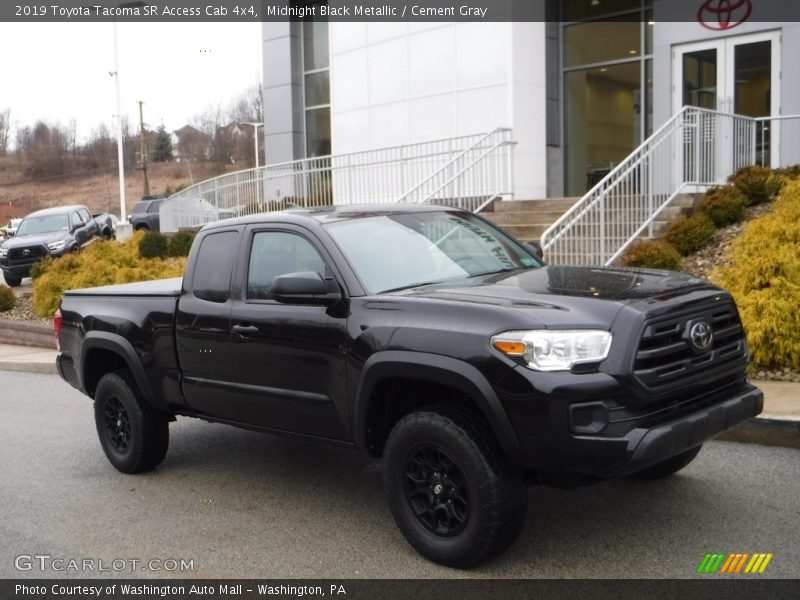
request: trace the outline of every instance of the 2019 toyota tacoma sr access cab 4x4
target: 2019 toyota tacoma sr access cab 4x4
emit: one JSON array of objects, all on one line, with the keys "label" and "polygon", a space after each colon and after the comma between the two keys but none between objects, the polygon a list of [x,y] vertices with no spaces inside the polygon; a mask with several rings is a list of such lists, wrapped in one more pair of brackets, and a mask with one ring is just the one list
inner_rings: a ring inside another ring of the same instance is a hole
[{"label": "2019 toyota tacoma sr access cab 4x4", "polygon": [[19,286],[23,278],[29,276],[33,264],[46,257],[57,258],[68,252],[78,251],[87,244],[94,241],[105,232],[105,221],[109,215],[98,215],[94,218],[84,205],[71,205],[40,210],[27,215],[20,223],[14,236],[0,245],[0,268],[7,284],[12,287]]},{"label": "2019 toyota tacoma sr access cab 4x4", "polygon": [[93,399],[96,428],[106,456],[117,469],[130,474],[154,468],[166,457],[169,422],[179,415],[350,446],[384,459],[385,493],[397,524],[410,543],[427,558],[456,568],[473,566],[500,553],[516,539],[526,514],[526,483],[572,487],[623,476],[656,479],[686,467],[708,438],[760,413],[763,396],[747,379],[748,350],[738,312],[728,292],[689,275],[660,271],[544,266],[533,252],[476,215],[438,207],[392,205],[291,211],[227,220],[204,227],[193,244],[184,278],[66,292],[56,322],[60,339],[59,374]]}]

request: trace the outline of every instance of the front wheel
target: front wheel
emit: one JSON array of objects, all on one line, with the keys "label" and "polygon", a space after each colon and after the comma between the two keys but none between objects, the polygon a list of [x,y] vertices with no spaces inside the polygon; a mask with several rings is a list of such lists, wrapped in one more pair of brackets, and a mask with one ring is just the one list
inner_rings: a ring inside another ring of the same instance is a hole
[{"label": "front wheel", "polygon": [[4,274],[5,281],[9,287],[17,287],[21,285],[22,278],[18,277],[14,277],[6,274]]},{"label": "front wheel", "polygon": [[645,469],[634,473],[628,476],[633,479],[646,480],[653,480],[662,478],[673,474],[687,466],[694,460],[702,448],[702,443],[701,445],[679,454]]},{"label": "front wheel", "polygon": [[526,489],[518,472],[507,460],[482,422],[471,415],[447,408],[433,408],[408,415],[399,421],[392,430],[386,445],[384,482],[387,498],[397,525],[411,545],[426,558],[443,565],[460,568],[470,568],[499,555],[515,541],[524,523],[527,500]]},{"label": "front wheel", "polygon": [[129,371],[119,371],[104,375],[97,384],[94,403],[96,429],[103,449],[108,459],[115,468],[124,473],[138,473],[152,469],[163,461],[168,447],[169,435],[167,415],[159,412],[147,405]]}]

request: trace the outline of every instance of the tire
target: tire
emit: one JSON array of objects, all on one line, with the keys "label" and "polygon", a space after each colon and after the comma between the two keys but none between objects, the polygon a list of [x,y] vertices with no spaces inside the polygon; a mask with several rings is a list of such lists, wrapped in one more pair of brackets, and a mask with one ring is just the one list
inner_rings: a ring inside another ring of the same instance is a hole
[{"label": "tire", "polygon": [[167,451],[169,439],[168,416],[155,410],[146,404],[130,373],[126,370],[106,374],[98,382],[94,399],[95,424],[102,447],[108,459],[115,468],[124,473],[137,473],[153,469],[163,461]]},{"label": "tire", "polygon": [[21,285],[22,277],[14,277],[4,274],[4,278],[6,283],[9,287],[17,287]]},{"label": "tire", "polygon": [[485,426],[475,417],[454,409],[433,407],[405,416],[394,426],[386,443],[384,485],[389,505],[398,526],[410,544],[421,554],[430,560],[450,567],[469,568],[498,556],[515,541],[525,521],[527,498],[527,491],[517,470],[509,463]]},{"label": "tire", "polygon": [[656,480],[674,474],[688,465],[694,460],[702,448],[702,443],[701,445],[679,454],[645,469],[629,475],[630,478],[641,480]]}]

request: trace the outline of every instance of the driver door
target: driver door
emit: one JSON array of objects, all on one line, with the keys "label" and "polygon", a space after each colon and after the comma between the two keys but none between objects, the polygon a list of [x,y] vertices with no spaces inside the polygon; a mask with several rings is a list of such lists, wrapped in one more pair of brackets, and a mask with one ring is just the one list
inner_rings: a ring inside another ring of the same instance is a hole
[{"label": "driver door", "polygon": [[340,440],[350,439],[345,372],[346,316],[333,316],[326,306],[281,304],[270,297],[270,288],[275,277],[300,271],[314,271],[332,278],[331,262],[310,234],[287,225],[253,226],[246,231],[249,249],[240,297],[234,299],[231,308],[231,334],[239,416],[244,422],[281,430]]}]

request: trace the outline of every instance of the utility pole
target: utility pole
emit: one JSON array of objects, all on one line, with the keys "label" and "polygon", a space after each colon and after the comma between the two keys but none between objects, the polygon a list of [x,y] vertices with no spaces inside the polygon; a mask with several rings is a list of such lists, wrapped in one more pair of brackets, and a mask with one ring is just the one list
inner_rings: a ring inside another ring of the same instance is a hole
[{"label": "utility pole", "polygon": [[258,139],[258,127],[261,127],[265,124],[256,122],[242,122],[241,125],[253,126],[254,144],[255,168],[258,169],[259,165]]},{"label": "utility pole", "polygon": [[148,179],[145,135],[145,131],[143,117],[143,101],[138,101],[140,112],[140,143],[141,169],[143,172],[144,179],[143,188],[143,196],[150,196],[149,179]]}]

